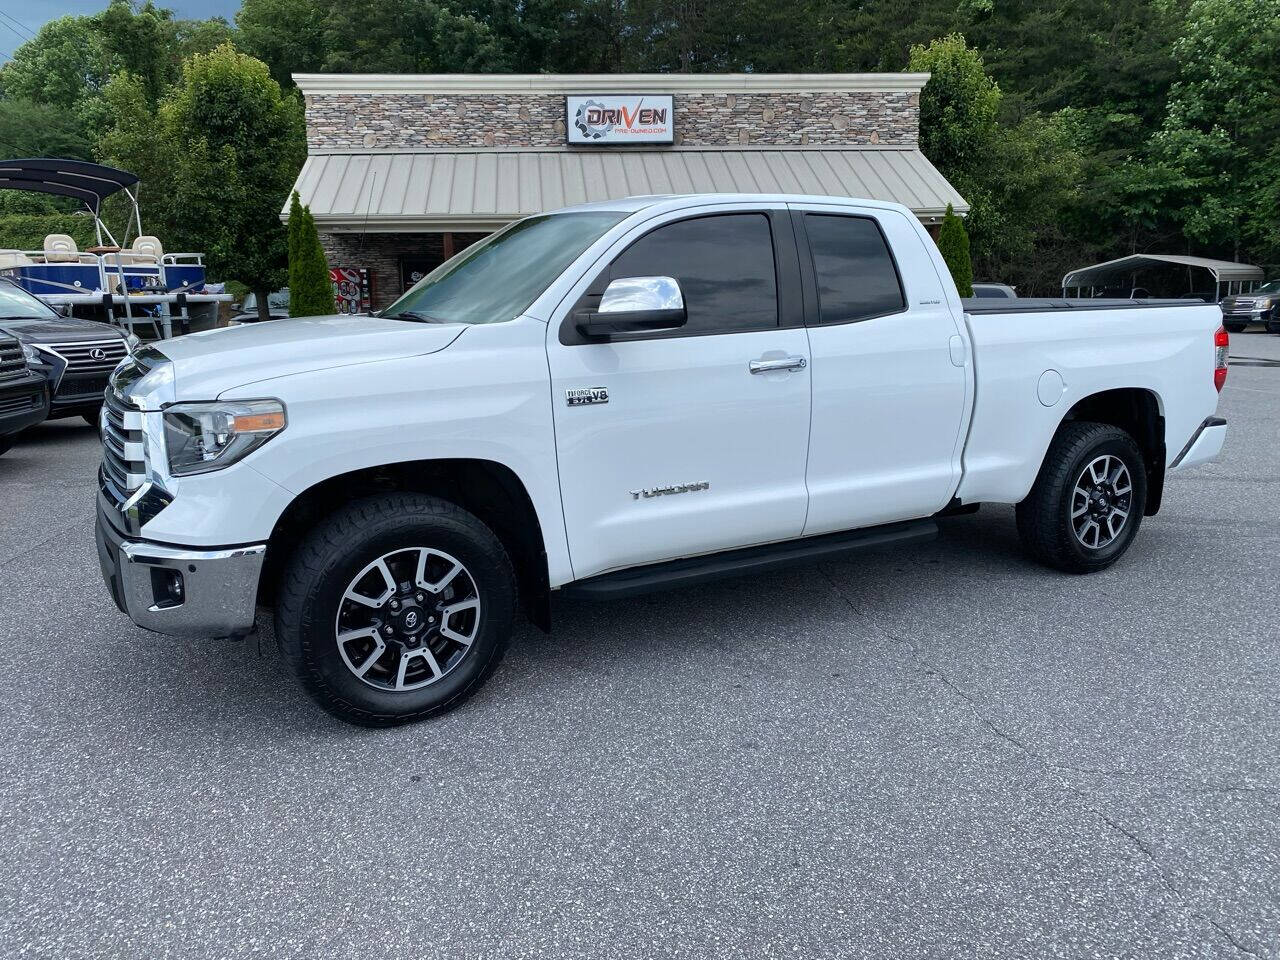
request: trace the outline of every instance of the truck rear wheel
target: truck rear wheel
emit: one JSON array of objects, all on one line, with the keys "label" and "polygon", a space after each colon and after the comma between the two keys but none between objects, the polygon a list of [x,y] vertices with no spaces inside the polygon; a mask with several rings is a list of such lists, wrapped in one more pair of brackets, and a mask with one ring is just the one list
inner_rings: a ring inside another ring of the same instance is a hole
[{"label": "truck rear wheel", "polygon": [[366,726],[386,726],[421,720],[458,706],[478,690],[503,657],[512,632],[516,605],[516,577],[502,542],[478,518],[446,500],[418,494],[389,494],[355,502],[324,522],[301,544],[286,566],[276,604],[276,634],[284,654],[308,693],[327,711],[347,721]]},{"label": "truck rear wheel", "polygon": [[1129,548],[1144,516],[1147,490],[1145,463],[1137,444],[1126,431],[1108,424],[1074,421],[1063,424],[1055,435],[1030,494],[1016,508],[1017,529],[1025,549],[1036,561],[1067,572],[1086,573],[1108,568]]}]

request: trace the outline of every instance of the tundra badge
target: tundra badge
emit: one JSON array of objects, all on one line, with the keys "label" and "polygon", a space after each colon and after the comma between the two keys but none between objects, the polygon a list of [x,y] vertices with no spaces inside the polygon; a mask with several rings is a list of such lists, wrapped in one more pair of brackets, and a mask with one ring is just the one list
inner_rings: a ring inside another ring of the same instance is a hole
[{"label": "tundra badge", "polygon": [[661,496],[709,490],[710,484],[707,480],[697,482],[683,483],[666,485],[629,491],[635,501],[645,497],[646,499]]},{"label": "tundra badge", "polygon": [[608,389],[604,387],[591,387],[593,388],[566,389],[566,396],[567,404],[571,406],[578,405],[600,404],[609,403]]}]

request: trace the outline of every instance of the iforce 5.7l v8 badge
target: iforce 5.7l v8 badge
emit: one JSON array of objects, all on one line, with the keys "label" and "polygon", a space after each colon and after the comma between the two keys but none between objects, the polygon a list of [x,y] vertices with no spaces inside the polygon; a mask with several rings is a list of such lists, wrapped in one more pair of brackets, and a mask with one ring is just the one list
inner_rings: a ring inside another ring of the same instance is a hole
[{"label": "iforce 5.7l v8 badge", "polygon": [[566,389],[566,397],[568,406],[609,403],[609,398],[607,388],[601,387]]}]

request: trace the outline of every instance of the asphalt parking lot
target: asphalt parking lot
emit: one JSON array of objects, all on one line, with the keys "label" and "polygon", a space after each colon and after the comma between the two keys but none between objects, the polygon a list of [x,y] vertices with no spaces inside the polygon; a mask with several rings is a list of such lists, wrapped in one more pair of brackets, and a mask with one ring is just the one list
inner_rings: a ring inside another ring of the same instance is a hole
[{"label": "asphalt parking lot", "polygon": [[1108,573],[1077,579],[1031,566],[1020,556],[1010,508],[951,520],[935,544],[609,605],[560,602],[553,636],[523,630],[499,673],[468,706],[436,722],[381,732],[350,728],[317,711],[284,672],[269,634],[238,643],[177,641],[141,632],[114,609],[99,578],[90,519],[96,436],[79,421],[42,426],[0,461],[0,958],[161,957],[1280,957],[1280,336],[1233,335],[1233,365],[1220,408],[1231,424],[1223,461],[1171,478],[1162,513],[1146,522],[1130,554]]}]

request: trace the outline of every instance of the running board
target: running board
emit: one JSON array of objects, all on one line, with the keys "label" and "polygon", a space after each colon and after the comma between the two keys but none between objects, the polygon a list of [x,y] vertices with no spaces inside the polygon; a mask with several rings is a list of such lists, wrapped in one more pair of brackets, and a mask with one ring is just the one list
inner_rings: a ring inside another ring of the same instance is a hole
[{"label": "running board", "polygon": [[558,592],[563,596],[586,599],[615,599],[661,590],[689,586],[727,577],[760,573],[799,563],[820,561],[875,548],[931,541],[939,535],[937,523],[930,518],[805,538],[631,568],[565,584]]}]

